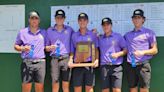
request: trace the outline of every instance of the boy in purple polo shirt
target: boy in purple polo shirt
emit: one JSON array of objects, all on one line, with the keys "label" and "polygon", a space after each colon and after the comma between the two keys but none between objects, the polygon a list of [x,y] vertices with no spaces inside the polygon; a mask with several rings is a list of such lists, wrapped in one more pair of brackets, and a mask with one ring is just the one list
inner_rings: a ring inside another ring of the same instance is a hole
[{"label": "boy in purple polo shirt", "polygon": [[[96,49],[96,59],[94,65],[94,67],[97,67],[98,65],[98,40],[97,35],[90,30],[87,29],[88,19],[88,15],[84,13],[80,13],[78,17],[78,23],[80,28],[79,31],[75,32],[72,36],[72,57],[73,55],[76,51],[76,45],[80,42],[89,42],[93,43]],[[73,76],[72,74],[73,80],[74,92],[82,92],[82,86],[84,82],[85,85],[85,89],[86,91],[84,92],[93,92],[93,89],[95,77],[94,71],[92,67],[77,67],[73,68]],[[92,57],[90,56],[91,57],[87,58],[85,62],[90,62],[92,61]],[[72,67],[71,65],[73,62],[73,60],[70,60],[69,65],[71,67]],[[77,57],[75,54],[74,59],[75,60],[80,61],[75,57]]]},{"label": "boy in purple polo shirt", "polygon": [[143,10],[139,9],[136,9],[133,13],[132,20],[135,28],[131,31],[126,33],[125,35],[125,39],[127,44],[128,49],[127,60],[128,63],[126,69],[128,81],[130,89],[130,92],[138,92],[138,86],[139,84],[140,92],[149,92],[150,83],[151,75],[151,67],[149,63],[150,59],[158,52],[156,38],[155,33],[151,30],[144,27],[143,26],[145,19]]},{"label": "boy in purple polo shirt", "polygon": [[31,92],[32,84],[32,82],[35,82],[35,91],[38,92],[44,92],[44,87],[45,69],[45,55],[44,51],[45,45],[45,41],[46,31],[39,28],[40,19],[39,14],[39,13],[35,11],[31,11],[29,15],[29,27],[23,28],[25,29],[20,30],[17,36],[14,48],[16,50],[21,52],[21,56],[23,60],[23,61],[21,65],[21,69],[22,83],[22,92]]},{"label": "boy in purple polo shirt", "polygon": [[56,11],[55,18],[56,24],[52,27],[48,28],[47,32],[46,49],[46,50],[50,52],[50,56],[52,57],[51,63],[51,67],[52,85],[52,92],[59,92],[59,80],[61,77],[62,83],[63,92],[69,92],[69,84],[70,74],[70,70],[68,66],[68,62],[70,58],[71,38],[72,32],[73,34],[73,29],[71,27],[64,25],[65,16],[65,12],[61,9]]},{"label": "boy in purple polo shirt", "polygon": [[109,18],[107,17],[102,19],[102,26],[104,33],[104,35],[100,36],[99,39],[100,57],[100,61],[101,67],[100,65],[101,77],[101,82],[102,92],[109,92],[109,88],[112,88],[113,92],[121,92],[122,80],[123,71],[121,63],[122,65],[123,61],[123,55],[125,55],[127,51],[126,48],[126,44],[124,38],[118,33],[113,32],[112,29],[112,20]]}]

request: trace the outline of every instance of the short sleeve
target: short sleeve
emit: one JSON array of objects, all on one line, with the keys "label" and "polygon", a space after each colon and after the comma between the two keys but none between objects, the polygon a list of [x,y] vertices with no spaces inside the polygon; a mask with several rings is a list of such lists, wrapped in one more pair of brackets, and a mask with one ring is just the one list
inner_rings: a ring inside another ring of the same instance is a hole
[{"label": "short sleeve", "polygon": [[93,33],[93,36],[95,47],[97,47],[98,49],[99,45],[97,33]]},{"label": "short sleeve", "polygon": [[152,30],[149,34],[148,40],[151,47],[154,43],[156,43],[156,36],[154,32]]},{"label": "short sleeve", "polygon": [[47,46],[51,45],[49,36],[48,31],[47,29],[45,39],[45,46]]},{"label": "short sleeve", "polygon": [[15,45],[22,45],[23,43],[22,39],[21,38],[21,33],[20,31],[17,35],[15,43]]},{"label": "short sleeve", "polygon": [[120,48],[125,49],[127,49],[126,42],[124,37],[120,35],[119,38],[119,44]]},{"label": "short sleeve", "polygon": [[74,41],[75,37],[74,33],[72,33],[71,40],[71,52],[74,53],[75,51],[75,39]]}]

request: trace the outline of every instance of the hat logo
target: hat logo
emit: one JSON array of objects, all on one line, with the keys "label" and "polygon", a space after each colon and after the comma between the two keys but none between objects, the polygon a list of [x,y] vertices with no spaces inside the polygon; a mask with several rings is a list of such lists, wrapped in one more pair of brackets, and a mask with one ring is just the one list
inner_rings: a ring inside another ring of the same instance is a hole
[{"label": "hat logo", "polygon": [[84,17],[86,15],[84,14],[80,14],[81,17]]},{"label": "hat logo", "polygon": [[135,14],[140,14],[140,11],[136,11]]},{"label": "hat logo", "polygon": [[59,11],[58,14],[63,14],[63,12],[61,11]]},{"label": "hat logo", "polygon": [[104,19],[103,22],[107,22],[108,20],[109,19]]},{"label": "hat logo", "polygon": [[36,16],[38,16],[36,12],[32,12],[31,15]]}]

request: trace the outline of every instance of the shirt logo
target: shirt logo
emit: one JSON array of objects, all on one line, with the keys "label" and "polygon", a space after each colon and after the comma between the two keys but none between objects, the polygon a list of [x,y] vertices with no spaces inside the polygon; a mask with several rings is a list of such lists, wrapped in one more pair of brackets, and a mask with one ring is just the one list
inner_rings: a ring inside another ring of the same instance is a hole
[{"label": "shirt logo", "polygon": [[65,30],[64,33],[67,34],[68,34],[67,30]]},{"label": "shirt logo", "polygon": [[39,37],[40,39],[44,39],[42,35],[40,33]]},{"label": "shirt logo", "polygon": [[113,39],[112,44],[113,47],[116,43]]},{"label": "shirt logo", "polygon": [[144,36],[143,34],[139,36],[139,39],[143,39],[142,40],[147,38],[145,36],[145,34]]},{"label": "shirt logo", "polygon": [[89,41],[91,41],[91,38],[89,37],[86,39]]}]

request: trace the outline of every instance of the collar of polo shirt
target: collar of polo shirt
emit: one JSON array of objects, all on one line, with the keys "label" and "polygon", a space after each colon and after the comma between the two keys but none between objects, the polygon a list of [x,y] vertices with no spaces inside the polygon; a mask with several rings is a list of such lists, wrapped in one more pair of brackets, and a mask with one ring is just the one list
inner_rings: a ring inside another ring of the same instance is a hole
[{"label": "collar of polo shirt", "polygon": [[[55,24],[52,28],[53,31],[58,30],[55,28],[57,24]],[[62,25],[64,26],[63,29],[66,30],[66,25]]]},{"label": "collar of polo shirt", "polygon": [[106,34],[104,32],[103,38],[112,37],[114,33],[113,30],[109,36],[104,35]]},{"label": "collar of polo shirt", "polygon": [[[142,27],[138,30],[136,31],[140,32],[138,31],[143,31],[144,29],[144,27]],[[132,32],[136,32],[135,27],[132,31]]]},{"label": "collar of polo shirt", "polygon": [[[89,34],[89,30],[87,28],[85,35],[88,35]],[[78,34],[81,35],[82,35],[80,31],[80,30],[79,28]]]},{"label": "collar of polo shirt", "polygon": [[[33,33],[30,31],[30,27],[28,25],[28,32],[32,34],[35,34]],[[41,31],[39,27],[37,31],[38,32],[34,33],[37,34]]]}]

